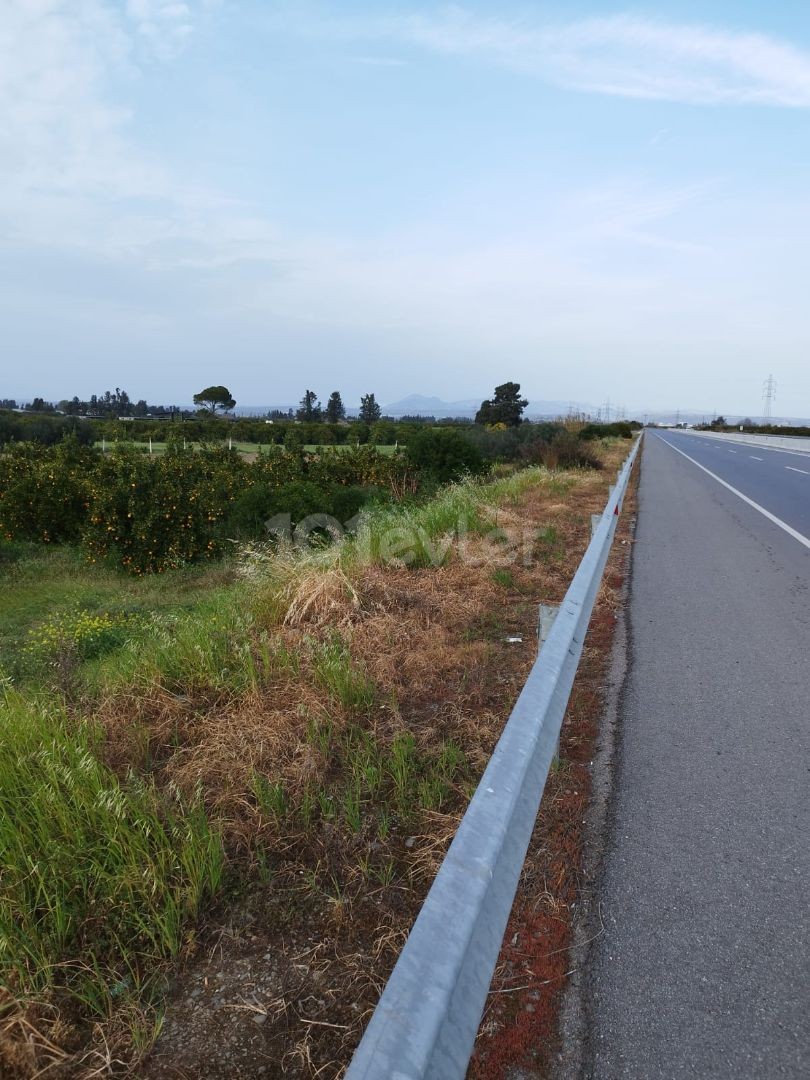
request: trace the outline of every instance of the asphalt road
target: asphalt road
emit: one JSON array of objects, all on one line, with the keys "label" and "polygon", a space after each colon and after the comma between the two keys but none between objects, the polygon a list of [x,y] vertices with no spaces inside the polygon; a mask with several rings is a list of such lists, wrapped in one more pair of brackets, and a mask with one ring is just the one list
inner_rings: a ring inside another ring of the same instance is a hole
[{"label": "asphalt road", "polygon": [[[620,729],[613,802],[601,888],[603,932],[593,944],[584,981],[589,1032],[583,1075],[595,1078],[810,1078],[810,467],[809,461],[744,446],[715,448],[715,442],[668,432],[645,435],[630,597],[628,670],[619,709]],[[684,456],[684,452],[792,529],[793,535]],[[808,474],[788,471],[786,464],[808,469]]]},{"label": "asphalt road", "polygon": [[797,451],[785,451],[672,431],[665,431],[660,437],[710,470],[807,537],[810,537],[810,453]]}]

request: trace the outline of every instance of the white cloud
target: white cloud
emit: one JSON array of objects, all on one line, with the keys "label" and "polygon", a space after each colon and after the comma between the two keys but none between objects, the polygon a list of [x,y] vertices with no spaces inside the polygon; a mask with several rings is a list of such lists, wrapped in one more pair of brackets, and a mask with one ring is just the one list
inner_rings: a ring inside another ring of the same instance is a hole
[{"label": "white cloud", "polygon": [[194,30],[194,14],[188,4],[171,0],[127,0],[126,11],[128,17],[141,37],[160,59],[169,59],[174,55]]},{"label": "white cloud", "polygon": [[[375,16],[368,19],[302,17],[296,22],[301,29],[349,38],[391,40],[443,54],[478,58],[483,61],[516,68],[552,84],[586,92],[698,104],[750,104],[810,108],[810,52],[764,34],[735,32],[706,25],[676,23],[622,14],[560,23],[482,16],[453,5],[429,15]],[[296,18],[287,16],[284,25],[295,25]]]},{"label": "white cloud", "polygon": [[[212,0],[191,5],[157,0],[129,0],[126,9],[100,0],[0,0],[0,225],[6,238],[14,242],[123,256],[148,247],[155,259],[161,241],[166,252],[177,237],[224,240],[227,255],[251,233],[242,211],[225,196],[181,175],[174,162],[163,160],[143,148],[136,135],[135,116],[128,105],[117,104],[126,88],[137,83],[147,62],[168,62]],[[266,238],[266,230],[258,227],[253,235]]]}]

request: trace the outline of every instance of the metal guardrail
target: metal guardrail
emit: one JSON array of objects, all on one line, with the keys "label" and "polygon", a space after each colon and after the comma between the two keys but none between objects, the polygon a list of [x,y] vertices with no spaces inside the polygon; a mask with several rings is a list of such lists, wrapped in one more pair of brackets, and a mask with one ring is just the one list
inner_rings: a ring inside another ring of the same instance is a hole
[{"label": "metal guardrail", "polygon": [[618,477],[586,552],[425,901],[346,1074],[346,1080],[463,1080],[472,1051],[582,650],[585,637],[639,444],[638,438]]}]

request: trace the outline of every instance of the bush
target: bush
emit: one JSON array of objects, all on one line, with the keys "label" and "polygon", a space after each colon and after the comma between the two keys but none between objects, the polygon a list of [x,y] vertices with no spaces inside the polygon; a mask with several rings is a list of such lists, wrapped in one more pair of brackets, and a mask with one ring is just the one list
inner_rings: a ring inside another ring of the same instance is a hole
[{"label": "bush", "polygon": [[535,464],[541,464],[550,469],[586,468],[597,469],[602,468],[602,462],[591,446],[572,433],[562,430],[548,443],[539,441],[526,448],[525,458]]},{"label": "bush", "polygon": [[0,455],[0,533],[6,540],[32,540],[46,542],[73,542],[80,538],[87,516],[93,471],[98,467],[99,457],[93,451],[81,447],[69,438],[52,449],[29,443],[14,444]]},{"label": "bush", "polygon": [[519,427],[499,428],[476,425],[464,429],[464,436],[477,446],[485,461],[502,463],[519,461],[524,455],[524,451],[527,446],[540,442],[550,442],[558,432],[564,430],[561,424],[550,422],[542,422],[536,423],[524,421]]},{"label": "bush", "polygon": [[115,451],[104,459],[94,478],[91,509],[82,537],[93,559],[111,559],[133,573],[160,571],[220,553],[224,539],[223,522],[231,502],[244,487],[249,467],[241,458],[224,450],[176,451],[153,460],[128,447],[116,447]]},{"label": "bush", "polygon": [[483,457],[479,448],[475,445],[459,431],[448,428],[427,428],[414,434],[407,447],[407,456],[412,465],[424,475],[440,483],[445,483],[459,479],[466,474],[477,475],[484,471]]},{"label": "bush", "polygon": [[362,508],[372,502],[378,501],[382,496],[380,489],[374,486],[366,486],[352,485],[350,486],[337,486],[333,489],[331,497],[332,515],[339,521],[344,524],[356,516]]},{"label": "bush", "polygon": [[634,429],[638,430],[642,426],[634,422],[620,421],[611,423],[589,423],[580,431],[580,438],[586,440],[610,437],[632,438]]},{"label": "bush", "polygon": [[272,449],[252,461],[222,447],[183,450],[181,433],[172,434],[163,456],[150,456],[135,444],[117,443],[108,455],[82,447],[72,438],[48,449],[31,443],[12,445],[0,455],[0,539],[8,541],[82,542],[92,561],[106,560],[137,574],[160,571],[221,554],[233,537],[260,537],[266,519],[289,512],[294,523],[314,513],[332,514],[343,522],[353,517],[367,500],[382,494],[400,498],[416,490],[416,473],[403,453],[383,455],[370,445],[344,451],[327,450],[312,454]]},{"label": "bush", "polygon": [[3,411],[0,414],[0,446],[17,442],[31,442],[46,446],[52,446],[66,439],[71,439],[83,446],[93,445],[94,437],[92,425],[88,422],[75,417],[54,416],[35,413],[26,414]]}]

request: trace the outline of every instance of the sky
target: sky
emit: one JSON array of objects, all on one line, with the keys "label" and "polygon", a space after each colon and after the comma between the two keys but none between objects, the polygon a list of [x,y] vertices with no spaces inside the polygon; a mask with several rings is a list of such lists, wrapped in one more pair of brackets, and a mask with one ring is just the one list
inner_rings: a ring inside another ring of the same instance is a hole
[{"label": "sky", "polygon": [[0,397],[85,397],[117,386],[155,403],[186,402],[205,385],[225,383],[242,406],[296,402],[309,387],[324,399],[337,388],[350,406],[369,391],[386,403],[415,392],[455,400],[489,396],[495,384],[515,379],[531,399],[622,403],[629,411],[679,408],[755,415],[762,410],[762,380],[776,376],[775,414],[810,417],[810,7],[801,0],[674,0],[652,4],[491,2],[196,0],[0,0]]}]

